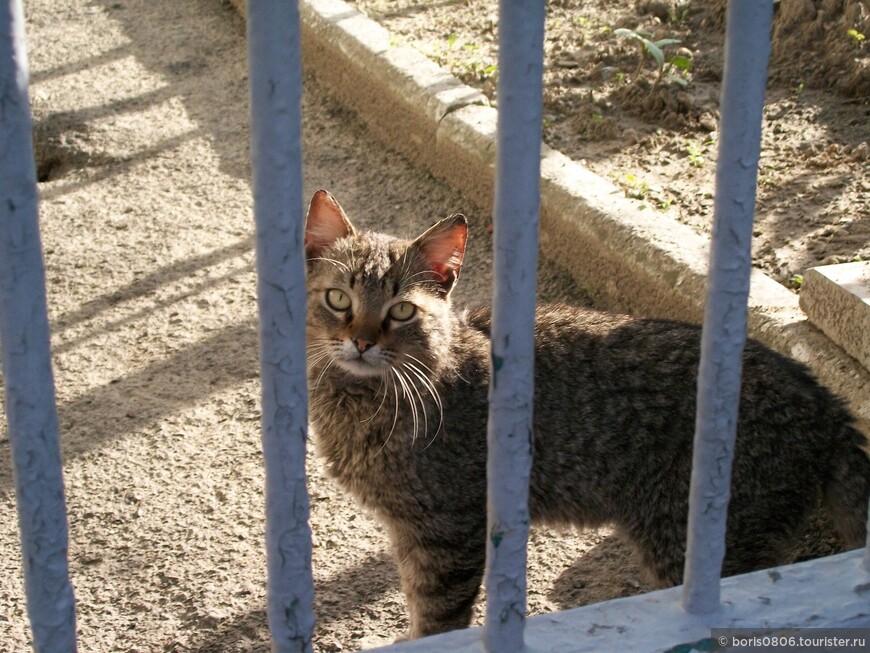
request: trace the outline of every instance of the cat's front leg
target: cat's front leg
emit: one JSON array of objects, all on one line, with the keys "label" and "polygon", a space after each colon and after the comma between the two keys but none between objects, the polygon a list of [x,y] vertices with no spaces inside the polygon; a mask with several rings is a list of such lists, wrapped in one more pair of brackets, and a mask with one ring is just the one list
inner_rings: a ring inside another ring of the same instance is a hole
[{"label": "cat's front leg", "polygon": [[409,613],[410,627],[407,635],[399,639],[414,639],[438,633],[467,627],[471,622],[474,603],[478,595],[484,571],[485,559],[485,528],[470,531],[444,533],[429,537],[421,537],[417,534],[394,530],[393,542],[403,590],[405,594]]}]

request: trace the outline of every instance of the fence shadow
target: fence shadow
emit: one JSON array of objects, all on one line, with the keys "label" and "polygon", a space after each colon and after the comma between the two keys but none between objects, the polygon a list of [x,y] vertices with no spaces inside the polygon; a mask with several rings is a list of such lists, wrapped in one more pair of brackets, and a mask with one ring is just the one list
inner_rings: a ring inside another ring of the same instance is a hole
[{"label": "fence shadow", "polygon": [[[364,619],[366,608],[375,604],[387,593],[398,587],[398,576],[391,556],[386,551],[367,557],[363,562],[343,570],[329,579],[317,584],[315,596],[315,611],[317,618],[315,638],[327,636],[330,623],[350,619],[356,621]],[[183,649],[190,653],[213,653],[235,651],[265,652],[271,650],[266,613],[264,609],[256,609],[214,626],[208,636],[192,647]],[[318,650],[331,650],[329,642],[325,642]]]},{"label": "fence shadow", "polygon": [[655,588],[646,581],[641,569],[634,560],[631,548],[614,534],[606,537],[598,544],[587,551],[562,573],[554,583],[549,598],[563,610],[611,599],[638,594]]},{"label": "fence shadow", "polygon": [[[648,581],[635,559],[631,547],[614,535],[610,535],[580,557],[555,580],[550,597],[563,610],[617,598],[630,596],[655,590],[656,586]],[[804,532],[783,555],[782,563],[797,562],[836,554],[845,550],[844,542],[836,532],[830,519],[819,510],[811,518]]]},{"label": "fence shadow", "polygon": [[[143,67],[161,77],[171,95],[182,101],[190,120],[196,123],[218,153],[221,172],[246,181],[250,175],[247,152],[248,136],[248,108],[247,69],[244,21],[228,1],[202,0],[129,0],[123,4],[107,0],[98,0],[94,3],[103,8],[111,18],[118,22],[129,41],[128,51]],[[215,5],[219,5],[220,20],[228,24],[231,29],[223,29],[220,40],[211,40],[211,29],[194,30],[178,29],[179,24],[198,24],[215,14]]]},{"label": "fence shadow", "polygon": [[[63,456],[67,460],[103,446],[109,441],[132,434],[165,415],[188,406],[221,389],[258,376],[258,342],[255,324],[252,320],[222,330],[138,371],[111,381],[69,401],[59,403],[58,410],[61,427]],[[12,489],[11,467],[5,465],[0,468],[0,496],[5,497]],[[0,456],[7,460],[9,445],[8,439],[0,442]]]},{"label": "fence shadow", "polygon": [[[249,237],[227,246],[201,255],[191,257],[160,268],[132,282],[84,303],[76,310],[59,316],[52,321],[52,331],[57,333],[94,318],[122,302],[133,301],[154,293],[161,287],[193,276],[198,272],[234,258],[245,255],[253,249],[253,238]],[[209,288],[235,278],[251,270],[251,265],[244,263],[220,277],[208,279],[168,298],[155,301],[131,314],[103,325],[99,331],[91,331],[77,338],[64,340],[62,344],[51,349],[55,355],[73,348],[84,340],[92,339],[99,334],[112,331],[143,318],[149,313],[189,298]]]}]

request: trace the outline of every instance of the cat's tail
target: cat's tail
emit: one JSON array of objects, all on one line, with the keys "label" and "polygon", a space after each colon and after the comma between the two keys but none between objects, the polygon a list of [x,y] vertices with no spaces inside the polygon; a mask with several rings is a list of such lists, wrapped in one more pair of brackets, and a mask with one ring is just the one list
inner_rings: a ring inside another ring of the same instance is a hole
[{"label": "cat's tail", "polygon": [[844,454],[836,462],[832,477],[825,495],[825,504],[836,527],[850,549],[864,546],[867,537],[868,505],[870,498],[870,455],[867,450],[868,444],[867,439],[855,429],[848,427],[851,432],[848,439],[851,446],[847,446]]}]

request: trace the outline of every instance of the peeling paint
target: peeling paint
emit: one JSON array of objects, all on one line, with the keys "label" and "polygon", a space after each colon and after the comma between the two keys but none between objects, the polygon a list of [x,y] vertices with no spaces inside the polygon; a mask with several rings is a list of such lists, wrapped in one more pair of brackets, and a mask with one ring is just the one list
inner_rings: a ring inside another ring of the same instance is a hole
[{"label": "peeling paint", "polygon": [[714,641],[710,638],[706,638],[694,642],[682,643],[663,651],[663,653],[690,653],[694,651],[703,652],[714,651]]},{"label": "peeling paint", "polygon": [[854,591],[857,595],[862,596],[866,594],[870,593],[870,583],[863,583],[865,584],[860,584],[854,587]]}]

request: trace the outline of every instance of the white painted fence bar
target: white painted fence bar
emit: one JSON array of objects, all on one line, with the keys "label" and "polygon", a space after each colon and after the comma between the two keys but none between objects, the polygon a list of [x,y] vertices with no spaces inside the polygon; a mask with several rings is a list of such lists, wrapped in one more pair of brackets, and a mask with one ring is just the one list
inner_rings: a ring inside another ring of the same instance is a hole
[{"label": "white painted fence bar", "polygon": [[275,653],[310,653],[314,623],[309,506],[305,472],[307,429],[307,385],[305,332],[306,301],[301,146],[301,97],[302,89],[299,14],[296,0],[248,0],[247,16],[254,197],[257,238],[258,298],[260,321],[263,447],[266,476],[266,542],[268,558],[268,620]]},{"label": "white painted fence bar", "polygon": [[868,503],[868,513],[867,526],[866,530],[867,532],[866,541],[863,560],[863,567],[866,571],[870,572],[870,503]]},{"label": "white painted fence bar", "polygon": [[32,147],[23,10],[21,0],[7,0],[0,4],[0,344],[7,419],[13,461],[28,615],[31,623],[34,650],[40,653],[68,653],[76,650],[75,600],[68,573],[68,535],[51,358],[44,271],[38,223],[36,176]]},{"label": "white painted fence bar", "polygon": [[719,583],[725,550],[724,542],[741,379],[742,357],[747,332],[747,303],[750,285],[752,228],[755,202],[757,169],[760,153],[761,125],[767,75],[773,3],[769,0],[729,0],[727,15],[725,65],[721,97],[721,113],[713,228],[701,351],[686,560],[683,593],[683,607],[690,613],[711,613],[719,607]]},{"label": "white painted fence bar", "polygon": [[495,274],[488,444],[488,507],[485,647],[491,653],[522,651],[526,604],[526,544],[529,526],[528,487],[531,466],[534,377],[534,324],[540,193],[540,166],[542,103],[543,45],[545,0],[525,2],[501,0],[499,12],[499,45],[498,124],[494,221],[494,270]]}]

